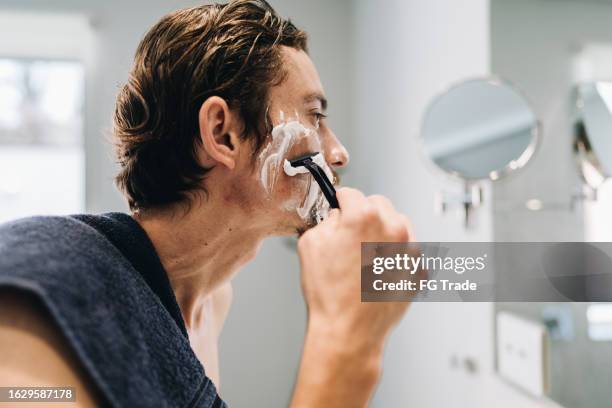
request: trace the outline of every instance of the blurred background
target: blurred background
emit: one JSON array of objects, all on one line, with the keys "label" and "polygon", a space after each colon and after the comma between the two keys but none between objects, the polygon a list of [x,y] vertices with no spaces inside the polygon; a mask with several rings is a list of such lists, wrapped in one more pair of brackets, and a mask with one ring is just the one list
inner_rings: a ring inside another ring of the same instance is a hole
[{"label": "blurred background", "polygon": [[[581,179],[573,150],[574,88],[587,74],[577,73],[576,59],[593,47],[612,46],[612,0],[387,0],[383,2],[367,0],[271,0],[271,5],[309,33],[311,56],[317,66],[330,101],[329,122],[351,153],[351,163],[343,176],[346,184],[390,197],[397,207],[411,217],[419,241],[612,241],[612,208],[610,183],[600,186],[598,200],[583,200]],[[116,92],[127,77],[136,46],[146,30],[168,11],[203,3],[184,0],[93,1],[89,0],[0,0],[0,222],[33,214],[128,211],[112,180],[116,171],[109,133]],[[612,336],[589,337],[588,305],[498,305],[491,303],[415,303],[390,340],[386,352],[383,377],[371,405],[375,407],[462,407],[531,408],[563,405],[569,407],[608,407],[604,383],[612,377]],[[259,255],[234,281],[234,302],[221,339],[221,394],[231,407],[288,406],[299,361],[306,316],[299,285],[299,270],[295,251],[284,240],[270,239]],[[521,92],[539,125],[538,148],[529,165],[507,178],[478,182],[480,199],[467,228],[461,208],[440,211],[439,192],[461,194],[467,184],[434,168],[423,153],[421,130],[424,116],[434,99],[463,80],[499,76]],[[522,364],[506,377],[499,371],[499,315],[505,312],[528,320],[544,330],[546,341],[537,355],[557,362],[540,363],[541,372]],[[588,80],[612,80],[612,65],[609,53],[605,55]],[[610,329],[612,311],[600,309],[591,313],[592,320]],[[561,326],[573,321],[570,337]],[[597,355],[586,354],[597,346]]]}]

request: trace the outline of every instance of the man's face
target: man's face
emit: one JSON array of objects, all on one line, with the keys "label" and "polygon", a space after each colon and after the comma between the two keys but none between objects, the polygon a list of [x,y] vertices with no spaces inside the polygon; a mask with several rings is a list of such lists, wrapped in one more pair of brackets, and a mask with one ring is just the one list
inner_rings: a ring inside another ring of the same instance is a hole
[{"label": "man's face", "polygon": [[278,233],[293,233],[313,226],[325,216],[329,207],[317,184],[309,173],[289,176],[283,170],[284,160],[291,160],[310,153],[320,152],[327,163],[324,169],[333,182],[338,182],[333,169],[346,165],[349,159],[347,151],[328,127],[325,119],[326,101],[319,76],[310,58],[305,52],[282,46],[282,55],[287,76],[281,84],[270,89],[268,113],[273,129],[266,143],[256,158],[253,182],[260,185],[261,203]]}]

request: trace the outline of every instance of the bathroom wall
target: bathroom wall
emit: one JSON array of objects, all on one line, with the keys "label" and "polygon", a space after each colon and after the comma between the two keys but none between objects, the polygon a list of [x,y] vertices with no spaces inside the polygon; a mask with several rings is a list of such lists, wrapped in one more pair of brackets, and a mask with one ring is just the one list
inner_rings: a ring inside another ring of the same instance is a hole
[{"label": "bathroom wall", "polygon": [[[572,60],[581,47],[591,42],[612,42],[612,28],[609,23],[612,11],[612,3],[558,0],[493,0],[491,14],[492,70],[496,73],[510,80],[524,92],[542,123],[543,136],[540,148],[531,164],[515,177],[500,181],[494,188],[495,203],[494,228],[496,241],[568,241],[585,239],[584,235],[582,206],[572,213],[569,208],[570,196],[579,192],[579,180],[571,149],[573,114],[571,92],[574,81]],[[523,203],[530,198],[540,198],[544,204],[544,211],[534,212],[526,210]]]},{"label": "bathroom wall", "polygon": [[[353,132],[356,142],[353,160],[352,180],[369,193],[379,193],[389,196],[397,207],[411,217],[419,241],[490,240],[492,235],[487,207],[477,213],[479,226],[469,231],[463,230],[460,212],[439,216],[434,213],[433,199],[437,191],[459,189],[459,185],[449,180],[430,166],[421,154],[419,142],[419,130],[422,116],[429,101],[450,85],[465,78],[485,75],[489,72],[488,17],[488,2],[484,0],[455,1],[451,0],[396,0],[383,3],[364,0],[355,2],[354,39],[354,111]],[[477,406],[483,378],[488,374],[491,355],[491,306],[487,304],[422,303],[413,305],[389,341],[384,362],[384,373],[372,405],[376,407],[416,406],[420,407]],[[469,359],[477,364],[478,372],[472,375],[453,362]]]},{"label": "bathroom wall", "polygon": [[[485,207],[476,212],[477,226],[469,231],[463,228],[460,213],[435,214],[433,204],[435,193],[442,190],[454,190],[461,187],[438,172],[422,157],[419,142],[419,127],[427,105],[433,97],[457,81],[487,75],[491,73],[490,15],[489,0],[470,0],[458,2],[453,0],[396,0],[383,3],[363,0],[356,2],[354,33],[355,99],[353,129],[356,141],[353,164],[358,161],[359,168],[353,180],[370,193],[381,193],[391,197],[396,206],[410,216],[419,241],[492,241],[495,233],[491,205],[490,186],[486,186]],[[493,321],[494,305],[487,303],[416,303],[411,306],[407,314],[389,341],[384,364],[384,374],[372,405],[376,407],[496,407],[507,408],[551,406],[547,402],[534,400],[498,378],[494,370],[494,334]]]},{"label": "bathroom wall", "polygon": [[[574,81],[573,57],[586,45],[591,43],[612,44],[612,2],[553,0],[491,0],[491,45],[492,71],[515,83],[531,102],[536,114],[542,120],[543,140],[532,164],[516,176],[499,182],[494,187],[494,207],[493,220],[494,238],[498,241],[558,241],[609,240],[609,210],[601,202],[580,204],[573,213],[569,209],[570,196],[578,192],[579,180],[571,149],[573,108],[571,94]],[[600,362],[612,362],[612,345],[603,343],[595,343],[588,338],[585,325],[587,304],[570,304],[575,324],[575,334],[571,342],[559,341],[551,344],[551,371],[552,393],[572,407],[608,406],[609,400],[588,400],[589,387],[605,388],[598,378],[610,378],[610,368]],[[502,304],[498,307],[540,320],[541,316],[541,305]],[[545,205],[542,211],[534,212],[525,210],[524,203],[529,198],[540,198]],[[601,197],[610,197],[609,192]]]}]

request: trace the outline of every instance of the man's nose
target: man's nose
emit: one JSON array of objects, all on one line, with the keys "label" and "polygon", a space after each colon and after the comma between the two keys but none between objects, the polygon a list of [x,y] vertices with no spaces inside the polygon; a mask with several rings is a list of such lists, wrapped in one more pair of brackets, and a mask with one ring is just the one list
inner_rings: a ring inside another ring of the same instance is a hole
[{"label": "man's nose", "polygon": [[323,141],[324,146],[323,147],[325,159],[328,164],[333,168],[338,168],[343,167],[347,165],[349,161],[349,153],[333,132],[330,129],[325,136]]}]

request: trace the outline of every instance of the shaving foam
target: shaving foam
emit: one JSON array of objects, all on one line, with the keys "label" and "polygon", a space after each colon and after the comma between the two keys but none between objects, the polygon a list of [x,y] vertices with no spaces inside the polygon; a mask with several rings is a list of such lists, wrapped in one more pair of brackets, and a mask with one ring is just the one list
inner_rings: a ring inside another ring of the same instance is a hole
[{"label": "shaving foam", "polygon": [[[313,216],[318,223],[327,218],[330,208],[328,201],[324,196],[318,184],[313,177],[309,177],[308,192],[304,201],[296,210],[298,214],[303,220]],[[330,168],[324,159],[322,154],[319,153],[311,159],[320,167],[321,167],[329,179],[333,181],[333,175]],[[307,172],[309,171],[303,166],[295,168],[285,159],[284,168],[285,172],[290,176],[293,176],[299,173],[291,174],[287,173],[287,163],[291,168],[291,170],[296,170],[303,169]]]},{"label": "shaving foam", "polygon": [[299,139],[312,136],[315,133],[313,129],[306,128],[303,124],[295,120],[281,123],[272,129],[272,141],[261,153],[259,157],[263,162],[261,174],[261,180],[262,184],[268,193],[271,193],[276,182],[280,171],[282,161],[289,150]]},{"label": "shaving foam", "polygon": [[[308,169],[304,166],[300,166],[296,167],[292,166],[289,160],[285,159],[283,165],[284,172],[289,176],[294,176],[298,174],[304,174],[309,173]],[[321,153],[317,153],[316,155],[312,156],[311,160],[320,167],[324,169],[328,167],[326,162]],[[328,172],[325,173],[329,176]]]},{"label": "shaving foam", "polygon": [[[261,165],[260,180],[267,193],[271,194],[282,170],[288,177],[309,172],[304,166],[295,168],[285,159],[290,149],[298,142],[306,138],[313,141],[314,145],[308,147],[315,151],[321,151],[321,145],[316,130],[319,124],[313,129],[305,126],[296,119],[290,119],[286,121],[284,112],[280,111],[281,123],[273,128],[271,134],[271,142],[263,149],[258,158]],[[319,186],[313,178],[309,177],[305,186],[303,199],[290,199],[283,206],[288,210],[295,210],[301,219],[308,220],[315,218],[317,223],[325,219],[329,210],[329,205]],[[313,155],[313,161],[322,168],[329,178],[333,180],[333,175],[322,154]],[[296,113],[296,118],[300,117]]]}]

